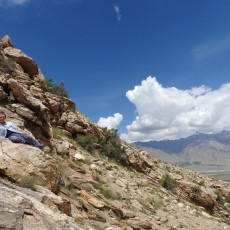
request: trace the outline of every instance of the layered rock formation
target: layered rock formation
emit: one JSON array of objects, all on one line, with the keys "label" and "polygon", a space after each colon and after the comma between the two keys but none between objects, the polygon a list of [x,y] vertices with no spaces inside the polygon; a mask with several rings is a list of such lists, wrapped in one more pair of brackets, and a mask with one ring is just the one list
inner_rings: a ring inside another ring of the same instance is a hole
[{"label": "layered rock formation", "polygon": [[95,151],[88,152],[90,148],[80,146],[76,140],[76,135],[91,136],[104,140],[100,145],[108,141],[107,132],[78,111],[74,103],[69,99],[42,90],[41,83],[45,79],[40,69],[35,61],[20,50],[13,47],[9,37],[5,36],[0,42],[0,93],[1,107],[6,113],[9,119],[47,145],[42,151],[29,145],[16,144],[4,139],[0,141],[0,229],[43,229],[128,229],[174,229],[205,230],[230,229],[229,223],[230,211],[230,184],[202,176],[194,171],[188,171],[152,158],[146,152],[120,140],[115,140],[121,146],[119,156],[111,159],[110,155],[104,155],[100,152],[99,143],[94,143],[93,147]]}]

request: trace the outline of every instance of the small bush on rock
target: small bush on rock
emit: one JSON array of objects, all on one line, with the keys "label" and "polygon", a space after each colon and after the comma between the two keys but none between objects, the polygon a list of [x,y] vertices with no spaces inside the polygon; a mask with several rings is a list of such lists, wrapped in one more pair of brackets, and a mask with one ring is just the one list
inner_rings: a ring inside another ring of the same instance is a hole
[{"label": "small bush on rock", "polygon": [[176,183],[175,179],[171,178],[168,174],[166,175],[164,175],[160,181],[161,185],[168,190],[169,190],[175,193],[176,191]]},{"label": "small bush on rock", "polygon": [[201,195],[202,191],[200,187],[201,186],[196,186],[192,187],[192,192],[196,195]]},{"label": "small bush on rock", "polygon": [[45,79],[45,80],[40,82],[40,86],[43,91],[48,92],[54,94],[58,96],[64,97],[68,97],[68,91],[64,88],[64,84],[65,83],[61,82],[58,84],[53,81],[53,79],[49,78]]},{"label": "small bush on rock", "polygon": [[13,73],[15,68],[16,68],[16,62],[13,60],[9,58],[4,58],[1,54],[0,56],[0,71],[4,73],[12,74]]},{"label": "small bush on rock", "polygon": [[109,130],[106,129],[104,130],[105,138],[100,138],[93,134],[87,135],[77,135],[75,139],[76,142],[92,154],[96,152],[97,151],[101,154],[102,154],[117,161],[120,161],[121,156],[123,155],[124,151],[120,142],[119,136],[118,135],[117,130],[113,129]]},{"label": "small bush on rock", "polygon": [[28,188],[35,191],[35,187],[36,183],[35,178],[31,176],[30,176],[23,178],[19,183],[19,185],[25,188]]}]

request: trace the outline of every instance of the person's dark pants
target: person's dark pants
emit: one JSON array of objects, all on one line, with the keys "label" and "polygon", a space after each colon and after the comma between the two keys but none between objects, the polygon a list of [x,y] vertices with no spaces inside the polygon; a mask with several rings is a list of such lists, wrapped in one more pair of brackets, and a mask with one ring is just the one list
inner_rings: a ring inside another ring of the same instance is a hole
[{"label": "person's dark pants", "polygon": [[43,144],[39,143],[36,139],[29,135],[24,133],[11,133],[8,137],[12,142],[17,143],[22,143],[31,145],[37,147],[43,147]]}]

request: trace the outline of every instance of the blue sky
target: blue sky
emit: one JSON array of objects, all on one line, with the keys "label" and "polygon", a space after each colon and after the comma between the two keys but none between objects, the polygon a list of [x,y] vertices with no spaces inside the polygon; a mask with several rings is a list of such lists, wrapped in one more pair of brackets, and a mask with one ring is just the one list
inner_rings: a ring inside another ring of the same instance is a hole
[{"label": "blue sky", "polygon": [[57,82],[63,81],[78,109],[96,123],[100,120],[99,125],[117,128],[122,137],[129,141],[147,140],[173,139],[187,136],[197,132],[215,133],[225,129],[230,129],[230,120],[228,116],[230,109],[229,87],[230,65],[230,0],[75,0],[0,0],[0,19],[1,37],[8,33],[16,49],[20,49],[37,62],[44,76],[53,78]]}]

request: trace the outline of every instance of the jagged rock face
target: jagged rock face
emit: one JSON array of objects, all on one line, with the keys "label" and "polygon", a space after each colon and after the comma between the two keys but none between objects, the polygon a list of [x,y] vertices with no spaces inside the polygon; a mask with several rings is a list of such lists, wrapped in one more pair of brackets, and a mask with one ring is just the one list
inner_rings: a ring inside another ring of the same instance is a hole
[{"label": "jagged rock face", "polygon": [[[0,180],[0,188],[1,192],[0,203],[0,229],[9,230],[15,229],[18,230],[42,230],[49,229],[64,230],[68,230],[72,229],[77,230],[83,229],[71,218],[58,210],[65,207],[65,201],[55,195],[43,190],[42,193],[35,192],[28,189],[24,189],[10,184],[4,180]],[[49,202],[49,206],[47,205]]]},{"label": "jagged rock face", "polygon": [[85,134],[94,133],[99,136],[103,136],[102,130],[98,127],[85,116],[78,112],[74,103],[70,99],[49,93],[42,90],[39,83],[45,79],[35,61],[30,57],[29,57],[20,50],[15,48],[10,40],[9,36],[4,36],[0,42],[0,56],[2,63],[0,66],[0,100],[6,101],[8,105],[6,107],[5,112],[9,114],[9,110],[19,115],[23,119],[25,124],[35,136],[37,138],[49,145],[52,145],[51,138],[52,140],[52,125],[56,126],[58,125],[62,127],[72,134],[80,133]]},{"label": "jagged rock face", "polygon": [[3,52],[6,57],[10,57],[12,59],[21,66],[25,74],[27,74],[31,77],[30,78],[37,80],[44,80],[44,76],[42,74],[40,69],[34,60],[22,52],[21,50],[14,48],[10,40],[9,36],[5,36],[2,40]]},{"label": "jagged rock face", "polygon": [[1,39],[1,43],[3,48],[12,47],[13,49],[13,45],[11,41],[9,36],[7,35],[6,35]]},{"label": "jagged rock face", "polygon": [[29,186],[40,185],[44,187],[48,188],[53,191],[57,191],[59,180],[59,173],[56,166],[56,162],[49,156],[44,154],[40,149],[28,145],[18,144],[13,143],[10,141],[0,140],[0,172],[9,178],[14,181],[16,181],[20,184],[28,184]]}]

